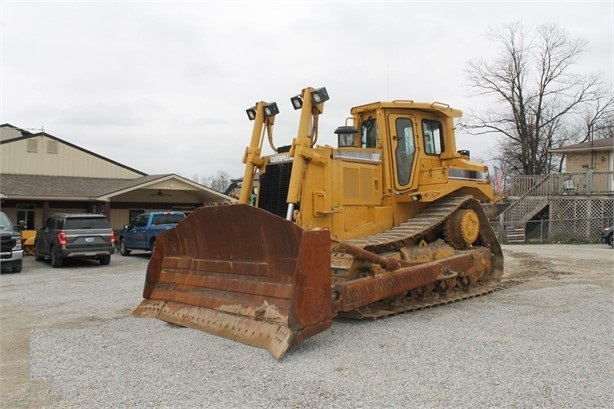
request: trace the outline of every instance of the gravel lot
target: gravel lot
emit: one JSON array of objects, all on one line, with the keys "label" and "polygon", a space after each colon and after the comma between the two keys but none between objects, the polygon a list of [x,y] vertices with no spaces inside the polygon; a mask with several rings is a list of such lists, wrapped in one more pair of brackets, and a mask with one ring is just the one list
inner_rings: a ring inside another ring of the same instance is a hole
[{"label": "gravel lot", "polygon": [[604,245],[505,245],[505,274],[501,290],[486,296],[436,308],[370,322],[336,320],[331,329],[290,350],[280,362],[266,351],[157,320],[131,317],[132,310],[139,304],[148,256],[140,253],[127,258],[115,254],[107,267],[92,261],[74,262],[58,270],[27,256],[22,273],[0,276],[1,334],[1,384],[0,405],[4,408],[450,408],[489,407],[594,408],[614,407],[614,278],[614,250]]}]

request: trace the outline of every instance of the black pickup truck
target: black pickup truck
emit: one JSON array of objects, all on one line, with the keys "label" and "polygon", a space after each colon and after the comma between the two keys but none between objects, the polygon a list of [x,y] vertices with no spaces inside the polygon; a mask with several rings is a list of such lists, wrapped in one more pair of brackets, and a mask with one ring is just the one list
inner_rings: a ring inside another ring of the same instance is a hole
[{"label": "black pickup truck", "polygon": [[0,271],[18,273],[22,271],[23,263],[23,250],[20,230],[24,229],[25,223],[18,225],[13,225],[9,217],[4,212],[0,212]]}]

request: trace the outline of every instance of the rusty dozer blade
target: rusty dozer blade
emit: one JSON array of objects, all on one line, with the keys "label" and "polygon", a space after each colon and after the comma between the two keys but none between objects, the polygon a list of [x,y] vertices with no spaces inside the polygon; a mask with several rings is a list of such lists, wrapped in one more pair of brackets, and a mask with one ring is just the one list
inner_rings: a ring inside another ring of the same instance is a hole
[{"label": "rusty dozer blade", "polygon": [[330,237],[328,230],[304,230],[291,222],[252,206],[241,204],[200,207],[173,229],[161,233],[157,238],[155,250],[148,264],[143,295],[144,299],[134,312],[136,316],[153,317],[182,326],[195,328],[223,337],[266,349],[278,359],[282,358],[289,347],[330,327],[334,315],[331,304]]}]

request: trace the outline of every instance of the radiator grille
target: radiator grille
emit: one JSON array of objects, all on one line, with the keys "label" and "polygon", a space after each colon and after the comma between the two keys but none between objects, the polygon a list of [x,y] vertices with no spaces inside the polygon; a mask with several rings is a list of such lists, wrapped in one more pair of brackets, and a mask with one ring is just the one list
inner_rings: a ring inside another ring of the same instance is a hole
[{"label": "radiator grille", "polygon": [[260,176],[259,189],[258,207],[280,217],[285,218],[286,216],[288,205],[286,201],[287,199],[289,185],[292,168],[292,162],[269,164],[266,168],[266,172]]}]

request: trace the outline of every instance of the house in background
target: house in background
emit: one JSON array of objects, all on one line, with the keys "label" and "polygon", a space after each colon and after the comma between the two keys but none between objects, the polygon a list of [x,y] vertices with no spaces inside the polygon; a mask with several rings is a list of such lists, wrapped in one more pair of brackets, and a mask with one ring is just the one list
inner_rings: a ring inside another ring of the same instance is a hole
[{"label": "house in background", "polygon": [[566,165],[566,172],[570,173],[577,172],[585,172],[589,170],[596,172],[610,172],[614,171],[614,137],[595,140],[551,150],[552,152],[565,157]]},{"label": "house in background", "polygon": [[604,226],[610,226],[614,219],[614,138],[610,137],[554,149],[550,152],[564,156],[566,171],[561,173],[550,173],[546,175],[523,175],[511,177],[511,187],[506,208],[499,214],[500,230],[507,233],[507,241],[503,236],[503,242],[516,241],[525,242],[533,233],[548,242],[577,243],[599,242]]},{"label": "house in background", "polygon": [[135,215],[148,210],[178,210],[188,213],[205,204],[233,202],[233,198],[174,174],[149,175],[107,158],[44,132],[32,133],[9,124],[2,124],[0,128],[0,207],[14,222],[25,220],[28,230],[40,225],[52,214],[58,212],[77,213],[81,212],[102,213],[108,217],[112,227],[117,230],[130,221]]},{"label": "house in background", "polygon": [[[566,174],[569,175],[566,182],[568,190],[576,189],[582,191],[589,191],[610,192],[614,191],[614,148],[614,137],[584,142],[552,150],[552,152],[562,156],[565,163]],[[610,172],[609,175],[604,175],[603,172]]]}]

